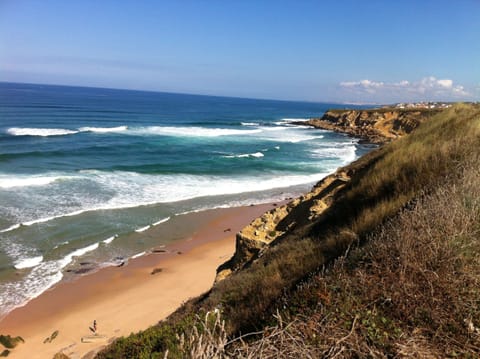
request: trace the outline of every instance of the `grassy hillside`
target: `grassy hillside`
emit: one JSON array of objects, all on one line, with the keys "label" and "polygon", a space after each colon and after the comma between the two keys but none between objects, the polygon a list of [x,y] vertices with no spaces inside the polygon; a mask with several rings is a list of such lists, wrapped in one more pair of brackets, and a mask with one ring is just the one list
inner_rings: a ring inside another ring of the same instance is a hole
[{"label": "grassy hillside", "polygon": [[263,331],[259,337],[246,345],[238,342],[228,348],[230,356],[287,358],[296,357],[329,358],[400,357],[409,358],[478,357],[480,353],[480,240],[480,172],[478,162],[466,164],[459,171],[459,177],[450,179],[428,194],[422,197],[371,233],[365,246],[354,248],[327,267],[299,285],[285,300],[284,308],[276,318],[284,318]]},{"label": "grassy hillside", "polygon": [[96,357],[103,358],[138,358],[163,357],[168,350],[168,357],[202,357],[199,353],[215,354],[219,357],[293,357],[412,357],[416,353],[421,357],[457,356],[476,357],[479,352],[480,318],[479,288],[480,280],[480,198],[479,194],[480,134],[480,106],[459,104],[432,117],[411,134],[370,153],[343,170],[351,176],[351,181],[335,195],[333,204],[313,222],[296,228],[249,266],[215,285],[209,293],[186,304],[167,320],[145,331],[117,341]]}]

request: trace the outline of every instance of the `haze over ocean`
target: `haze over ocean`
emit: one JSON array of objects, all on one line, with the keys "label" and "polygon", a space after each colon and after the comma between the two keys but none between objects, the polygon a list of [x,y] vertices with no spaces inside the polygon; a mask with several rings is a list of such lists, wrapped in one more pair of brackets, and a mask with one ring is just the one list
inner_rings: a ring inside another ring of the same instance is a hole
[{"label": "haze over ocean", "polygon": [[[226,207],[281,200],[301,193],[325,175],[350,162],[369,149],[353,139],[340,134],[289,124],[291,120],[319,116],[334,104],[276,101],[88,88],[0,83],[0,287],[0,313],[4,313],[40,293],[61,279],[68,270],[82,262],[94,263],[98,266],[115,264],[148,249],[182,237],[181,213],[219,207]],[[149,229],[163,227],[168,236],[149,236]]]}]

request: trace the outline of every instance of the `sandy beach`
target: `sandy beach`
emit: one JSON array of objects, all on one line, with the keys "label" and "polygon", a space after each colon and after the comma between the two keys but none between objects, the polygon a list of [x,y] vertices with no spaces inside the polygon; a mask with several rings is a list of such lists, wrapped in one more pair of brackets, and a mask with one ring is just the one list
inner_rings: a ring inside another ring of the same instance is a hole
[{"label": "sandy beach", "polygon": [[[124,336],[155,324],[170,314],[188,299],[197,296],[210,289],[215,277],[217,267],[231,257],[234,251],[235,241],[235,234],[252,220],[274,206],[273,203],[253,206],[212,210],[191,215],[202,217],[202,223],[191,236],[168,246],[162,252],[154,253],[130,260],[126,266],[104,268],[92,274],[84,275],[71,282],[62,282],[25,305],[12,311],[0,321],[0,334],[16,336],[20,336],[26,341],[12,350],[8,358],[52,358],[55,353],[63,352],[72,358],[91,357],[97,351],[117,337]],[[97,337],[92,336],[89,328],[97,320]],[[49,342],[43,342],[58,330],[56,337]],[[156,268],[158,273],[151,274]]]}]

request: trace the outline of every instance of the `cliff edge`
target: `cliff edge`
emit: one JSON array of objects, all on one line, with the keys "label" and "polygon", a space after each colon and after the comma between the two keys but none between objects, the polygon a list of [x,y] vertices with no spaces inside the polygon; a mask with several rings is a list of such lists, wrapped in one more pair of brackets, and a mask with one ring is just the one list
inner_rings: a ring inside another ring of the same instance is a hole
[{"label": "cliff edge", "polygon": [[301,123],[317,128],[343,133],[360,138],[366,142],[380,144],[385,143],[409,133],[420,125],[420,124],[443,109],[408,109],[386,108],[378,108],[380,109],[356,110],[329,110],[320,118],[314,118]]},{"label": "cliff edge", "polygon": [[236,234],[236,245],[235,252],[232,258],[218,268],[216,280],[217,282],[227,277],[233,272],[240,270],[246,266],[261,255],[262,251],[266,249],[275,242],[276,242],[295,228],[304,226],[318,218],[331,204],[335,194],[347,184],[350,180],[350,167],[345,167],[326,177],[316,184],[311,191],[297,198],[286,204],[268,211],[261,216],[252,221],[249,225]]}]

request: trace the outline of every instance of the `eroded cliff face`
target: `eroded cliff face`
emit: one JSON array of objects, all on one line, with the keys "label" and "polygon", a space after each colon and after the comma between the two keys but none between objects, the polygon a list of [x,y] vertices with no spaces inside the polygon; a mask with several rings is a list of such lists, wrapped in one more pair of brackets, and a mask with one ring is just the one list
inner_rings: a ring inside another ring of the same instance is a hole
[{"label": "eroded cliff face", "polygon": [[392,140],[409,133],[417,127],[424,121],[436,113],[442,110],[428,110],[390,109],[380,108],[382,109],[362,110],[334,110],[328,111],[320,118],[310,120],[303,123],[313,127],[345,133],[355,137],[361,138],[367,142],[381,144]]},{"label": "eroded cliff face", "polygon": [[293,200],[287,204],[275,208],[267,212],[253,221],[246,227],[236,234],[236,248],[233,257],[227,262],[218,268],[217,273],[216,281],[222,280],[233,272],[243,268],[261,255],[264,250],[295,228],[305,225],[319,217],[331,204],[334,199],[335,194],[341,189],[350,181],[350,177],[344,168],[331,175],[327,176],[315,185],[311,191],[300,197]]},{"label": "eroded cliff face", "polygon": [[[307,225],[319,218],[326,209],[330,207],[338,194],[350,181],[357,171],[361,169],[358,164],[353,163],[326,177],[316,184],[311,191],[287,204],[272,209],[253,221],[246,227],[236,234],[236,248],[233,257],[217,269],[216,281],[220,281],[234,272],[246,267],[273,244],[297,228]],[[392,110],[376,109],[374,110],[361,110],[329,111],[320,119],[311,119],[305,123],[314,127],[346,133],[355,137],[359,137],[371,143],[385,143],[409,133],[415,129],[421,123],[439,111],[406,110],[398,109]]]}]

